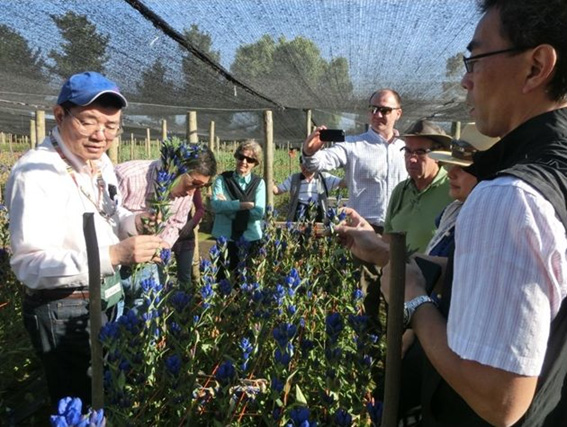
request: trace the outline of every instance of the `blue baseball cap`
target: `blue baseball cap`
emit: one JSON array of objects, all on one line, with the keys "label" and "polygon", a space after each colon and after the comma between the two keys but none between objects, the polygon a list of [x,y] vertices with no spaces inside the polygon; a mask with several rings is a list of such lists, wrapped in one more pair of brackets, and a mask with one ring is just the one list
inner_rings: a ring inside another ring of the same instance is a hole
[{"label": "blue baseball cap", "polygon": [[117,85],[99,73],[88,71],[71,76],[64,84],[58,97],[57,104],[60,105],[68,101],[80,106],[85,106],[90,104],[103,94],[112,94],[118,99],[123,107],[127,107],[127,99],[121,94]]}]

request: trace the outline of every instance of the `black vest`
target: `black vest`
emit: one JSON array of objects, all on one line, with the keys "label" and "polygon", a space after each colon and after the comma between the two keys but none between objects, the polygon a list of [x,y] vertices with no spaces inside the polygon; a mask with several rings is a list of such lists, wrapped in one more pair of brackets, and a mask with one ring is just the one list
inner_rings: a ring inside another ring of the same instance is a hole
[{"label": "black vest", "polygon": [[[247,187],[245,191],[243,191],[239,184],[234,180],[234,171],[227,171],[222,174],[228,192],[233,200],[238,200],[242,202],[255,202],[255,192],[261,180],[261,178],[254,174],[252,174],[250,183]],[[231,234],[231,239],[235,241],[239,239],[247,229],[249,220],[250,213],[249,210],[241,210],[236,213],[235,219],[232,221]]]},{"label": "black vest", "polygon": [[[488,180],[505,175],[512,175],[525,181],[539,191],[553,206],[558,216],[567,230],[567,109],[560,109],[536,117],[526,122],[509,134],[488,151],[476,153],[473,165],[467,170],[481,180]],[[515,426],[534,427],[560,427],[567,426],[567,299],[564,299],[557,317],[552,321],[547,349],[535,396],[527,412]],[[424,367],[424,376],[422,396],[423,410],[423,426],[488,426],[440,376],[426,359]],[[449,313],[453,271],[453,257],[450,256],[447,269],[441,311],[446,317]]]}]

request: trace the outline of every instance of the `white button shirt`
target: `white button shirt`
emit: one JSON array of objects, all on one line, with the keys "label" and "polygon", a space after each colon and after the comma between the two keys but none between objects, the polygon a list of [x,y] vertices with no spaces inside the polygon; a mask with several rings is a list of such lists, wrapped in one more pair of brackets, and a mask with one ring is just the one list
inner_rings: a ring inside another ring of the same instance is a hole
[{"label": "white button shirt", "polygon": [[[83,232],[83,213],[93,212],[98,243],[102,275],[107,276],[115,273],[110,261],[109,246],[119,242],[119,236],[124,237],[135,234],[135,215],[117,205],[109,196],[107,185],[117,185],[112,163],[105,154],[94,165],[100,168],[106,187],[99,204],[103,211],[112,214],[110,220],[104,219],[93,202],[80,189],[67,170],[67,164],[54,149],[48,136],[35,150],[30,150],[14,165],[6,186],[6,202],[10,217],[11,246],[12,250],[11,265],[18,279],[30,288],[35,289],[88,286],[88,270],[85,238]],[[78,184],[97,202],[99,193],[96,174],[92,177],[88,170],[87,165],[68,150],[55,128],[53,134],[62,150],[73,166]]]},{"label": "white button shirt", "polygon": [[304,156],[303,161],[308,170],[315,171],[332,171],[338,168],[345,168],[345,179],[348,190],[348,206],[354,209],[370,223],[379,226],[383,226],[386,214],[387,206],[394,187],[408,176],[405,165],[404,154],[399,150],[406,145],[402,140],[395,138],[390,144],[374,130],[369,129],[366,133],[354,136],[347,136],[345,142],[339,142],[328,148],[318,151],[312,156]]}]

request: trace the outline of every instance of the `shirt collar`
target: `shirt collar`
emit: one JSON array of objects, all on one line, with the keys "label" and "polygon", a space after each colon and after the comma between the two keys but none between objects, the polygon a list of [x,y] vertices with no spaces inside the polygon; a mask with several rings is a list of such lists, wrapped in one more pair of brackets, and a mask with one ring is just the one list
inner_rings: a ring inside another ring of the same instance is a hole
[{"label": "shirt collar", "polygon": [[250,173],[245,176],[240,175],[235,171],[233,175],[236,182],[241,183],[249,184],[251,180],[252,176],[252,173]]}]

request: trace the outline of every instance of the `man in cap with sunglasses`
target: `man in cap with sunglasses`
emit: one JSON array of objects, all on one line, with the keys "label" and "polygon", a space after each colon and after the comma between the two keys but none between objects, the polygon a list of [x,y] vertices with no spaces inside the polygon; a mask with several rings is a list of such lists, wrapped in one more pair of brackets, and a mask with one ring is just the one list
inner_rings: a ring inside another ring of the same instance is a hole
[{"label": "man in cap with sunglasses", "polygon": [[138,235],[140,217],[124,209],[116,195],[117,182],[112,163],[105,152],[121,130],[121,110],[128,104],[115,83],[95,71],[72,75],[63,86],[53,111],[56,126],[49,135],[36,149],[28,151],[13,167],[6,188],[6,200],[10,215],[11,246],[13,253],[11,264],[16,276],[25,286],[23,309],[24,323],[45,370],[51,401],[55,408],[60,398],[68,396],[80,397],[86,406],[91,402],[89,322],[89,276],[85,238],[83,232],[83,213],[93,213],[102,275],[107,286],[101,297],[110,299],[122,293],[118,272],[121,265],[157,260],[155,254],[168,245],[158,236]]}]

